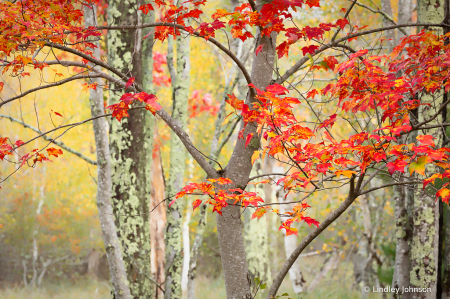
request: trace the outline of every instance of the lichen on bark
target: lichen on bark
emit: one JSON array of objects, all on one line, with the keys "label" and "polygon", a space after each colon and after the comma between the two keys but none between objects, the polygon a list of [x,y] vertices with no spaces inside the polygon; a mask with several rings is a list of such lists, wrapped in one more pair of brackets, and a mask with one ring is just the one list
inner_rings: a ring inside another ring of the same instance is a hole
[{"label": "lichen on bark", "polygon": [[[111,162],[112,170],[112,198],[115,220],[122,245],[124,260],[131,292],[133,298],[150,298],[152,291],[150,255],[150,226],[149,222],[150,190],[150,164],[152,153],[153,127],[152,116],[143,109],[129,111],[129,118],[124,118],[121,122],[112,121],[110,131]],[[136,82],[148,88],[148,76],[149,68],[148,57],[142,57],[142,30],[123,31],[111,29],[108,33],[108,60],[110,65],[135,78]],[[108,4],[108,23],[118,25],[123,23],[130,24],[141,23],[142,13],[133,9],[140,4],[135,0],[125,2],[116,0],[110,0]],[[110,103],[116,103],[123,92],[112,83],[110,93]],[[146,63],[146,78],[143,78],[143,63]]]}]

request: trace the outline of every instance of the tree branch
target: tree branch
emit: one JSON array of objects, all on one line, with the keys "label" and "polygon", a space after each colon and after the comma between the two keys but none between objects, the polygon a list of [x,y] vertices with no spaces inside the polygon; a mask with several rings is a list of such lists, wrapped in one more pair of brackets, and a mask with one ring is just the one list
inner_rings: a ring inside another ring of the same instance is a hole
[{"label": "tree branch", "polygon": [[99,75],[84,75],[78,74],[80,75],[75,75],[69,78],[58,81],[57,82],[45,85],[30,89],[21,94],[6,100],[0,103],[0,108],[4,105],[8,103],[23,97],[31,93],[41,90],[53,87],[62,85],[69,82],[80,79],[95,78],[102,77]]},{"label": "tree branch", "polygon": [[[153,23],[147,23],[139,25],[132,25],[110,26],[97,26],[97,30],[107,29],[108,30],[121,30],[128,29],[133,30],[142,28],[157,27],[171,27],[179,29],[188,32],[182,25],[175,24],[171,23],[159,22]],[[248,84],[252,83],[251,77],[244,65],[236,56],[235,54],[228,49],[215,39],[210,36],[207,40],[216,46],[231,58],[236,64],[242,72]],[[194,31],[193,35],[199,37],[204,38],[198,33]]]},{"label": "tree branch", "polygon": [[[45,135],[41,135],[45,140],[53,143],[65,150],[75,155],[89,163],[93,165],[97,165],[97,162],[87,157],[81,153],[66,146],[63,142],[57,141]],[[39,134],[43,133],[38,129],[15,118],[7,115],[0,114],[0,117],[3,117],[8,119],[14,122],[18,123],[22,125],[26,128],[28,128],[34,131]]]},{"label": "tree branch", "polygon": [[[360,3],[357,3],[355,4],[366,9],[374,13],[376,13],[380,14],[385,18],[391,22],[395,25],[397,25],[397,23],[393,20],[394,19],[385,12],[381,10],[376,10],[370,7]],[[403,34],[408,35],[404,29],[399,28],[399,29]]]}]

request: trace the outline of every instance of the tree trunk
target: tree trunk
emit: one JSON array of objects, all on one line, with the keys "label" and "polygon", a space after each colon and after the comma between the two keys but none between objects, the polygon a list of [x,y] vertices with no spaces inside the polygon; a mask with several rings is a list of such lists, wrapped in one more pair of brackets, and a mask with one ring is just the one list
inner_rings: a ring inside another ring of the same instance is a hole
[{"label": "tree trunk", "polygon": [[[149,209],[150,203],[151,171],[150,167],[153,137],[153,118],[145,109],[137,109],[129,112],[130,117],[124,119],[120,122],[112,122],[110,137],[111,151],[112,180],[113,186],[112,191],[113,205],[118,234],[122,244],[124,260],[131,293],[134,298],[149,298],[152,293],[150,255],[151,248],[150,239],[150,218]],[[130,73],[131,77],[135,77],[136,82],[148,88],[151,81],[151,50],[148,58],[148,42],[142,44],[142,30],[119,31],[111,30],[108,34],[108,54],[109,64],[125,73]],[[139,7],[139,2],[135,0],[127,1],[112,0],[108,2],[108,23],[118,25],[123,23],[132,24],[140,24],[142,20],[141,11],[133,10],[129,7]],[[118,98],[122,91],[117,94],[113,94],[116,87],[112,83],[110,94],[113,103],[117,102]],[[146,46],[146,55],[142,55],[142,46]],[[145,78],[143,76],[143,68],[147,71]],[[146,68],[142,67],[145,62]]]},{"label": "tree trunk", "polygon": [[[114,222],[113,211],[111,203],[111,190],[112,186],[111,177],[111,173],[110,154],[108,140],[108,124],[106,118],[100,118],[92,120],[96,145],[97,163],[97,204],[99,216],[106,252],[109,268],[110,277],[114,294],[116,299],[131,299],[130,289],[128,285],[126,272],[122,254],[120,241],[118,238],[116,226]],[[105,114],[103,99],[103,91],[100,87],[95,90],[90,89],[90,97],[91,115],[93,117]],[[85,22],[86,26],[97,26],[95,7],[92,11],[85,5]],[[93,54],[96,59],[100,59],[100,55],[99,42],[94,42],[98,46],[93,50]],[[92,79],[99,84],[102,84],[101,79]]]},{"label": "tree trunk", "polygon": [[[385,32],[385,38],[387,39],[385,43],[388,49],[388,53],[391,53],[395,44],[395,30],[389,30]],[[391,0],[382,0],[382,11],[384,12],[392,18],[393,15],[392,12]],[[385,17],[383,19],[383,27],[394,25],[394,23]]]},{"label": "tree trunk", "polygon": [[[165,299],[176,299],[181,298],[182,294],[181,283],[181,276],[183,256],[182,255],[182,215],[184,208],[184,200],[178,200],[171,206],[167,208],[166,249],[166,268]],[[179,122],[180,127],[184,129],[186,127],[187,115],[187,102],[189,94],[190,76],[189,41],[189,37],[178,36],[176,41],[177,47],[177,54],[176,77],[171,70],[173,94],[173,107],[172,116],[175,121]],[[186,166],[186,151],[181,141],[172,130],[171,132],[170,153],[170,163],[168,189],[168,194],[173,195],[181,190]],[[173,65],[172,55],[168,55],[168,66]]]},{"label": "tree trunk", "polygon": [[[242,224],[240,216],[240,206],[234,206],[231,201],[228,206],[222,209],[222,215],[217,215],[217,226],[222,263],[224,273],[227,296],[228,299],[236,299],[251,298],[250,287],[242,230]],[[226,186],[228,188],[244,188],[247,184],[252,167],[251,160],[252,153],[259,148],[260,138],[256,133],[256,126],[253,124],[248,124],[243,134],[244,138],[237,141],[232,155],[226,169],[224,176],[231,179],[234,183]],[[262,50],[258,56],[254,54],[251,77],[253,84],[260,89],[265,89],[270,83],[272,78],[275,55],[276,34],[272,33],[270,37],[265,36],[261,37],[258,31],[258,38],[255,47],[263,46]],[[253,103],[258,100],[249,92],[246,102],[251,108]],[[248,134],[255,134],[247,147],[245,147],[245,139]]]},{"label": "tree trunk", "polygon": [[450,299],[450,210],[449,205],[443,203],[443,207],[444,239],[444,249],[442,261],[442,294],[441,299]]},{"label": "tree trunk", "polygon": [[[398,288],[402,289],[409,286],[410,277],[409,276],[410,267],[409,252],[409,245],[411,233],[408,223],[409,221],[406,206],[406,190],[404,186],[395,186],[394,189],[395,211],[396,226],[395,230],[396,242],[396,252],[392,288]],[[394,294],[394,298],[401,298],[401,294]],[[405,293],[403,297],[407,296]]]},{"label": "tree trunk", "polygon": [[183,297],[187,293],[188,279],[188,275],[190,260],[190,250],[189,227],[189,223],[191,219],[192,210],[188,207],[186,214],[186,216],[183,223],[182,233],[183,245],[183,254],[182,277],[182,281],[181,281]]},{"label": "tree trunk", "polygon": [[190,255],[191,257],[189,265],[188,280],[188,288],[187,299],[195,299],[195,286],[196,270],[197,260],[199,253],[199,249],[202,243],[204,230],[206,222],[207,205],[203,204],[200,208],[200,218],[199,222],[197,226],[197,230],[193,246]]},{"label": "tree trunk", "polygon": [[[411,250],[410,259],[411,257],[410,283],[412,287],[426,288],[430,288],[432,292],[416,293],[412,293],[412,298],[436,298],[437,279],[438,243],[439,232],[438,221],[438,206],[435,202],[435,195],[420,190],[422,189],[419,185],[414,196]],[[433,22],[440,23],[444,18],[444,0],[418,0],[418,22]],[[420,122],[436,112],[436,108],[433,104],[438,102],[438,99],[434,100],[432,96],[424,93],[421,97],[421,103],[430,103],[431,107],[425,106],[421,106],[419,113],[419,120]],[[442,134],[438,128],[433,130],[425,130],[420,134],[427,134],[434,135],[436,144],[441,144]],[[429,125],[441,122],[440,116]]]},{"label": "tree trunk", "polygon": [[[397,24],[401,24],[410,23],[412,22],[412,0],[398,0],[398,19]],[[399,44],[401,38],[405,36],[403,32],[399,30],[398,29],[396,38],[395,45]],[[408,28],[404,28],[405,32],[409,33],[412,30]]]},{"label": "tree trunk", "polygon": [[[258,219],[251,219],[254,209],[247,208],[244,212],[244,239],[247,258],[248,269],[250,278],[255,291],[258,286],[253,279],[259,278],[262,283],[266,283],[271,282],[271,277],[269,261],[269,253],[267,229],[266,218]],[[256,160],[252,168],[251,176],[262,175],[262,160]],[[256,193],[264,199],[264,184],[260,184],[256,186]],[[246,188],[254,188],[254,186],[250,186]],[[253,181],[257,182],[258,180]]]},{"label": "tree trunk", "polygon": [[[151,242],[151,266],[152,276],[158,284],[163,285],[165,278],[165,245],[164,238],[166,223],[166,203],[160,201],[163,201],[165,197],[165,186],[164,175],[162,167],[161,155],[159,147],[156,147],[153,155],[152,174],[151,204],[150,209],[152,216],[150,220]],[[158,288],[155,292],[155,299],[160,299],[164,297],[163,292]],[[155,129],[155,135],[157,135],[157,131]]]}]

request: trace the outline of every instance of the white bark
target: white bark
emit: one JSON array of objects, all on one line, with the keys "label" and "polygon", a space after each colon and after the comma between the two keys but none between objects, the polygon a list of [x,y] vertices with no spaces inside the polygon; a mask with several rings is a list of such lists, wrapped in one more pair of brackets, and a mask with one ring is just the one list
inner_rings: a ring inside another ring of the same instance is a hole
[{"label": "white bark", "polygon": [[190,207],[188,207],[183,225],[182,233],[183,237],[183,262],[182,275],[181,286],[183,294],[187,293],[188,283],[188,275],[190,260],[190,250],[189,229],[189,224],[191,216],[192,211]]}]

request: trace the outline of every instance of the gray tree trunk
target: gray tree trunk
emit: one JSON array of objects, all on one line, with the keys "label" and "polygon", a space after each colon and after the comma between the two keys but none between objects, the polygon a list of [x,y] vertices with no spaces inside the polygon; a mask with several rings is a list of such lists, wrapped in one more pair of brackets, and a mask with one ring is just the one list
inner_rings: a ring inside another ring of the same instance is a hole
[{"label": "gray tree trunk", "polygon": [[[165,299],[176,299],[181,298],[182,294],[181,283],[181,275],[183,258],[182,253],[182,215],[184,208],[184,200],[177,200],[172,206],[167,207],[166,248],[166,266]],[[173,94],[173,106],[172,117],[178,123],[181,128],[185,129],[187,118],[187,102],[189,94],[190,78],[189,37],[178,36],[176,42],[177,57],[176,74],[174,77],[173,63],[172,56],[168,54],[168,66],[172,69],[171,71]],[[183,181],[186,164],[186,150],[181,141],[173,131],[171,131],[170,154],[170,163],[168,187],[168,194],[172,195],[180,191],[183,186]]]},{"label": "gray tree trunk", "polygon": [[[398,0],[398,19],[397,23],[399,24],[403,24],[412,22],[412,0]],[[395,44],[398,45],[402,37],[405,36],[399,29],[397,33]],[[404,28],[404,29],[407,33],[411,31],[412,30],[408,28]]]},{"label": "gray tree trunk", "polygon": [[[99,118],[92,121],[93,125],[96,146],[97,162],[97,204],[99,216],[106,252],[113,291],[116,299],[131,299],[131,296],[124,263],[122,253],[120,241],[118,238],[116,226],[114,222],[113,211],[111,203],[111,188],[112,190],[110,156],[108,138],[108,124],[106,118]],[[90,89],[90,95],[91,115],[93,117],[105,114],[103,99],[103,91],[100,87],[95,90]],[[96,13],[85,5],[85,26],[96,26]],[[100,60],[100,54],[99,43],[95,42],[97,48],[92,52],[95,58]],[[102,84],[101,79],[94,79],[98,84]]]},{"label": "gray tree trunk", "polygon": [[187,294],[187,299],[195,299],[195,284],[196,272],[197,260],[199,252],[199,249],[202,243],[204,230],[206,222],[207,205],[203,203],[200,207],[200,219],[198,223],[197,228],[195,239],[191,251],[190,256],[191,256],[189,264]]},{"label": "gray tree trunk", "polygon": [[[240,206],[233,206],[231,201],[230,205],[222,209],[222,216],[217,215],[217,226],[222,263],[224,273],[227,296],[228,299],[236,299],[251,298],[250,287],[242,230],[242,222],[240,216]],[[260,138],[256,133],[256,126],[253,124],[248,124],[244,132],[244,139],[239,139],[236,143],[234,150],[223,176],[231,179],[235,183],[227,186],[227,188],[245,188],[252,168],[251,159],[253,152],[259,148]],[[272,78],[275,55],[276,34],[273,33],[270,37],[264,36],[260,38],[258,33],[258,37],[255,48],[262,45],[263,49],[257,57],[254,53],[251,76],[254,85],[260,89],[265,89],[270,83]],[[252,108],[252,103],[258,101],[249,92],[246,102]],[[255,135],[248,146],[245,148],[245,137],[250,133]]]},{"label": "gray tree trunk", "polygon": [[[395,45],[395,30],[389,30],[385,32],[385,38],[387,39],[385,43],[388,49],[388,53],[391,53],[393,48]],[[382,0],[382,11],[384,12],[392,18],[393,15],[392,12],[391,0]],[[394,23],[389,20],[385,17],[383,19],[383,27],[394,25]]]},{"label": "gray tree trunk", "polygon": [[450,208],[448,204],[443,204],[443,214],[444,220],[443,218],[444,228],[444,243],[445,241],[444,247],[445,249],[443,253],[442,263],[442,294],[441,299],[450,299]]},{"label": "gray tree trunk", "polygon": [[[395,230],[396,242],[396,252],[392,288],[398,288],[402,289],[409,286],[410,277],[409,276],[410,267],[409,252],[410,250],[409,245],[411,234],[406,206],[406,190],[404,186],[395,186],[394,189],[395,211],[396,226]],[[401,294],[394,294],[394,298],[401,298]]]},{"label": "gray tree trunk", "polygon": [[[254,281],[255,278],[259,278],[262,283],[271,283],[271,277],[269,259],[269,251],[267,229],[267,223],[265,218],[257,219],[251,219],[253,213],[256,209],[247,208],[244,212],[244,239],[249,275],[255,291],[258,285]],[[262,162],[260,159],[255,161],[251,174],[251,176],[262,175]],[[264,199],[264,184],[260,184],[256,186],[256,192]],[[247,186],[248,191],[254,191],[254,186]],[[257,182],[258,180],[253,181]]]},{"label": "gray tree trunk", "polygon": [[[112,179],[113,186],[112,191],[113,205],[118,234],[122,244],[124,260],[131,293],[134,298],[151,298],[153,285],[150,279],[151,271],[151,254],[149,213],[150,201],[152,144],[153,138],[153,116],[143,109],[129,111],[129,117],[124,119],[120,122],[116,121],[112,122],[110,137],[111,153]],[[142,43],[142,30],[132,30],[128,31],[112,30],[108,32],[108,59],[110,65],[135,78],[136,82],[148,88],[151,81],[151,42]],[[132,8],[138,7],[140,2],[136,0],[127,1],[113,0],[108,2],[108,23],[118,25],[123,23],[132,24],[140,24],[142,20],[141,12]],[[112,103],[117,102],[123,91],[114,93],[115,86],[111,83],[110,99]],[[145,55],[141,55],[145,46]],[[145,78],[142,70],[146,71]]]}]

